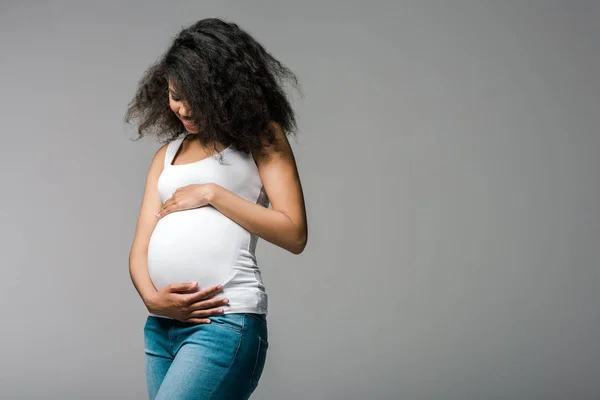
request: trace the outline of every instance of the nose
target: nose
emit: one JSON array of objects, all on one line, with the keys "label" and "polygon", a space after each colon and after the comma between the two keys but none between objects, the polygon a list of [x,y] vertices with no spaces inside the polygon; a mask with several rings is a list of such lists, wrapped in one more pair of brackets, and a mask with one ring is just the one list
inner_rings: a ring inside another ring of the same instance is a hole
[{"label": "nose", "polygon": [[187,108],[185,106],[181,105],[178,111],[180,115],[184,117],[188,117]]}]

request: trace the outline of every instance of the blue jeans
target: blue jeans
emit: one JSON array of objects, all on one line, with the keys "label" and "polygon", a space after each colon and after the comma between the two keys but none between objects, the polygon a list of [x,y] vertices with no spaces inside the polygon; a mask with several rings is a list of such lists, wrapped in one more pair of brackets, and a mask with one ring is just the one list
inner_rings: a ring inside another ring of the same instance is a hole
[{"label": "blue jeans", "polygon": [[211,323],[205,324],[191,323],[148,315],[144,328],[144,344],[146,376],[150,400],[222,400],[237,400],[248,399],[257,386],[265,364],[268,345],[266,314],[240,313],[230,313],[210,316]]}]

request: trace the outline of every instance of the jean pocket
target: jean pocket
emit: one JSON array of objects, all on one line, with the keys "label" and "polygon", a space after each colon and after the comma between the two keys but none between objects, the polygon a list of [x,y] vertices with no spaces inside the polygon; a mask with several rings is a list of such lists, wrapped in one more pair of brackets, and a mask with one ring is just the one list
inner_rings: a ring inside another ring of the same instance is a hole
[{"label": "jean pocket", "polygon": [[243,319],[239,314],[225,314],[223,315],[214,315],[209,317],[211,324],[215,324],[233,330],[237,332],[242,332],[244,324]]},{"label": "jean pocket", "polygon": [[258,346],[255,363],[251,377],[250,382],[254,390],[258,385],[259,380],[261,376],[266,362],[266,358],[268,347],[268,341],[259,336],[258,337]]},{"label": "jean pocket", "polygon": [[263,324],[266,325],[267,323],[266,315],[264,314],[250,313],[246,313],[247,316],[254,319],[254,320],[258,321]]}]

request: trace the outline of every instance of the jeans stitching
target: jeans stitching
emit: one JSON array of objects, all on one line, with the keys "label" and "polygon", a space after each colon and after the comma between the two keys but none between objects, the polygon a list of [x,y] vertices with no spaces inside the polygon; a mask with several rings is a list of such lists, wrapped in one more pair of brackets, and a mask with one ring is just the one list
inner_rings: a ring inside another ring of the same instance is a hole
[{"label": "jeans stitching", "polygon": [[[253,313],[249,313],[245,314],[252,318],[260,322],[265,323],[266,323],[266,319],[263,319],[257,316]],[[259,315],[263,315],[265,314],[261,314]]]},{"label": "jeans stitching", "polygon": [[172,354],[175,354],[174,343],[173,336],[173,332],[175,328],[172,324],[168,328],[168,332],[169,348]]},{"label": "jeans stitching", "polygon": [[[240,334],[237,347],[234,355],[229,366],[228,366],[227,370],[215,385],[211,391],[208,396],[208,399],[210,399],[217,388],[224,379],[225,377],[229,372],[238,355],[244,335]],[[242,318],[242,332],[245,325],[245,318]]]},{"label": "jeans stitching", "polygon": [[[254,382],[255,380],[255,375],[257,368],[261,352],[263,349],[263,343],[261,342],[265,341],[259,336],[258,337],[258,347],[256,356],[256,360],[250,377],[250,385],[255,389],[257,385],[256,386]],[[266,345],[264,348],[265,348],[266,351]]]},{"label": "jeans stitching", "polygon": [[244,318],[242,318],[242,327],[237,327],[236,325],[231,323],[227,321],[223,322],[221,321],[215,322],[215,320],[213,320],[212,319],[211,324],[214,323],[219,324],[219,325],[234,331],[235,332],[240,333],[243,331],[244,325]]}]

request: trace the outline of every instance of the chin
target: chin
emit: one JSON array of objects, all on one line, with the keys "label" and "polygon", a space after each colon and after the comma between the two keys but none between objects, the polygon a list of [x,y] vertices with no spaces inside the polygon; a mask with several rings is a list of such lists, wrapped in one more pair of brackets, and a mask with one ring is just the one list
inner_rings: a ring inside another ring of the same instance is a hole
[{"label": "chin", "polygon": [[189,127],[184,124],[183,125],[184,129],[189,133],[196,134],[194,133],[198,133],[198,128],[195,126],[193,126]]}]

